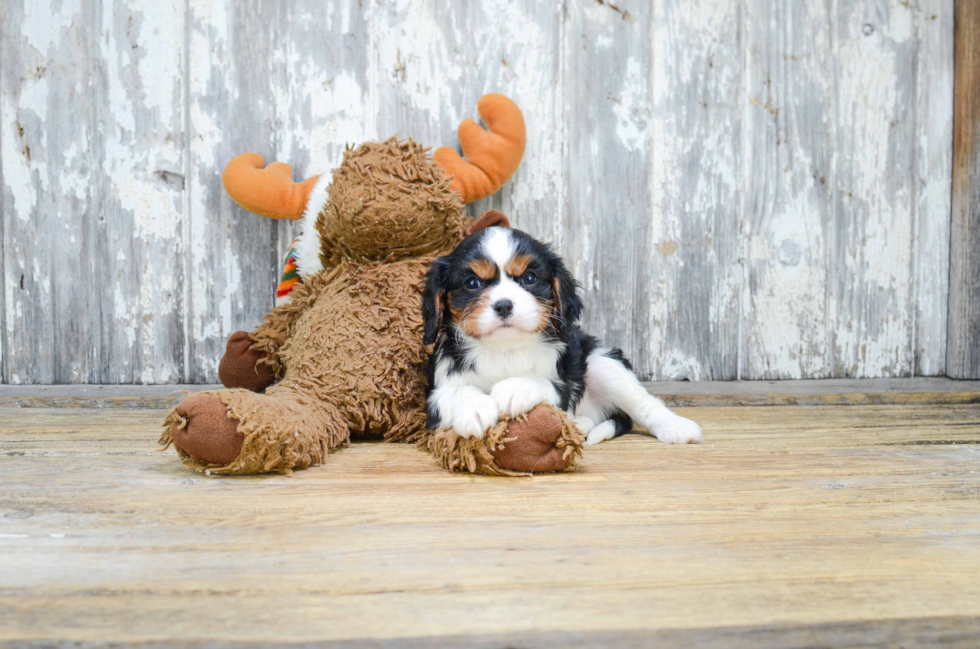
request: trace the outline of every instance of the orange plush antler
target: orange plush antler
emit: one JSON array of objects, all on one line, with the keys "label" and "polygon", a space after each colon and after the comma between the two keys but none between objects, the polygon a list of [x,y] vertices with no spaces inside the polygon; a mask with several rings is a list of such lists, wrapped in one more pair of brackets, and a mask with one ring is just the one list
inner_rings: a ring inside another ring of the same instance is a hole
[{"label": "orange plush antler", "polygon": [[274,162],[263,168],[264,160],[260,154],[246,153],[236,156],[226,167],[223,174],[223,184],[229,195],[244,209],[263,216],[278,219],[300,219],[305,211],[309,196],[319,177],[315,176],[300,183],[293,182],[291,165]]},{"label": "orange plush antler", "polygon": [[513,174],[519,166],[525,148],[526,138],[525,124],[521,111],[513,101],[501,94],[487,94],[478,101],[478,112],[489,127],[486,131],[470,119],[465,119],[457,129],[465,159],[449,147],[440,147],[432,158],[452,178],[451,187],[462,195],[464,203],[470,203],[490,195],[499,189]]}]

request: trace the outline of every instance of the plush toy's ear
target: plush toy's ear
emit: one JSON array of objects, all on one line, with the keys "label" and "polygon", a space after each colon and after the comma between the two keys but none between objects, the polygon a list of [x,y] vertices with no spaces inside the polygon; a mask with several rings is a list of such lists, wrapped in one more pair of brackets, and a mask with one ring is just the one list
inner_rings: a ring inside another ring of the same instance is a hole
[{"label": "plush toy's ear", "polygon": [[579,292],[579,285],[567,269],[558,255],[552,255],[551,264],[554,279],[552,288],[556,318],[556,327],[559,331],[563,331],[571,324],[577,321],[581,313],[583,305]]},{"label": "plush toy's ear", "polygon": [[235,202],[248,211],[264,216],[277,219],[298,219],[302,217],[306,208],[309,197],[320,176],[314,176],[300,183],[292,182],[292,167],[284,163],[274,162],[263,168],[264,160],[261,155],[254,153],[246,153],[237,156],[228,163],[222,176],[225,189]]},{"label": "plush toy's ear", "polygon": [[481,214],[478,218],[472,220],[464,227],[465,235],[467,236],[489,227],[500,227],[511,228],[508,217],[502,213],[496,210],[487,210]]},{"label": "plush toy's ear", "polygon": [[423,345],[429,345],[435,342],[442,325],[448,291],[449,262],[444,256],[433,261],[426,275],[422,301],[422,310],[424,325]]},{"label": "plush toy's ear", "polygon": [[463,120],[458,128],[458,134],[464,158],[450,147],[441,147],[434,152],[433,161],[443,169],[447,176],[452,176],[451,187],[462,195],[464,203],[470,203],[490,195],[499,189],[517,170],[525,149],[526,131],[523,115],[515,103],[503,95],[492,93],[482,97],[478,103],[478,112],[487,125],[488,131],[482,128],[470,119]]}]

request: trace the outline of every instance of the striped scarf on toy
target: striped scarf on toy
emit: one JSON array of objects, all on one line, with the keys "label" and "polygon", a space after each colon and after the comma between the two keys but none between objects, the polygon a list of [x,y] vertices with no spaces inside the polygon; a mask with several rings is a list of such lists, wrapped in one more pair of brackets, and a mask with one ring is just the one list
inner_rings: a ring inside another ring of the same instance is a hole
[{"label": "striped scarf on toy", "polygon": [[295,248],[298,238],[290,244],[284,259],[284,265],[277,289],[276,298],[276,305],[286,302],[295,285],[301,281],[297,268],[295,256]]}]

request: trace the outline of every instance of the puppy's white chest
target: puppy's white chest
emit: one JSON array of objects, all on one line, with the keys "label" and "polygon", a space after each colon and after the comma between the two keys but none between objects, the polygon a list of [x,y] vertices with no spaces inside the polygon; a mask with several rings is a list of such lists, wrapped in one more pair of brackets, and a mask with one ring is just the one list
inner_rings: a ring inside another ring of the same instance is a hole
[{"label": "puppy's white chest", "polygon": [[536,376],[552,380],[557,378],[557,364],[561,351],[560,346],[544,343],[537,343],[519,347],[501,348],[481,347],[471,350],[469,356],[472,363],[477,387],[487,391],[496,383],[515,376]]}]

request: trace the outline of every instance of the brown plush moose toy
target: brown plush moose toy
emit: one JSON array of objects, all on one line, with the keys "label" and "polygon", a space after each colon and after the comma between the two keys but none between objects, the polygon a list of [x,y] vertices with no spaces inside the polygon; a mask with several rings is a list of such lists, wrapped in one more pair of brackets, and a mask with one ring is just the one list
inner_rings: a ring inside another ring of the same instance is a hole
[{"label": "brown plush moose toy", "polygon": [[505,216],[491,210],[475,220],[464,216],[463,205],[494,193],[515,173],[525,148],[525,124],[518,106],[501,94],[483,96],[477,107],[489,130],[465,119],[457,130],[466,159],[444,146],[429,159],[424,148],[411,140],[366,143],[346,151],[329,184],[326,176],[293,183],[291,166],[277,162],[265,167],[259,154],[241,154],[227,166],[223,178],[226,191],[245,209],[270,218],[302,219],[302,234],[292,247],[289,266],[299,278],[285,302],[274,308],[255,331],[232,333],[218,375],[227,389],[188,395],[166,418],[160,442],[166,449],[172,442],[186,466],[216,474],[250,474],[288,471],[323,463],[331,450],[348,444],[351,436],[383,436],[384,440],[415,442],[428,449],[447,469],[502,475],[571,470],[581,454],[582,436],[561,410],[543,404],[515,421],[503,418],[480,439],[462,439],[450,430],[425,429],[425,350],[421,310],[423,277],[432,259],[452,250],[467,234],[492,225],[509,225]]}]

